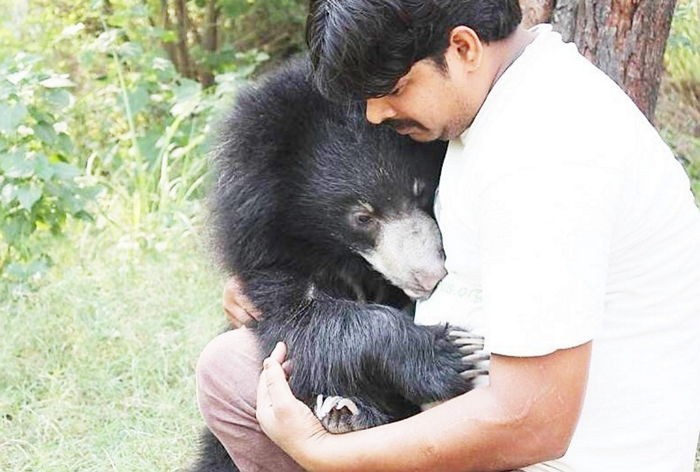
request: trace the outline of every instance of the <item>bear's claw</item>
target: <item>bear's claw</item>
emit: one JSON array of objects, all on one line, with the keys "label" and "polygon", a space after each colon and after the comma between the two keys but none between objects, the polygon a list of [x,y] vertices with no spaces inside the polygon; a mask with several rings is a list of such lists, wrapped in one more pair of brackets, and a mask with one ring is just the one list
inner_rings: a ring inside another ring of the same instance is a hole
[{"label": "bear's claw", "polygon": [[484,338],[467,331],[457,330],[453,330],[448,333],[451,343],[458,347],[459,352],[464,355],[461,359],[466,368],[459,374],[463,378],[469,380],[482,375],[488,375],[488,368],[484,368],[483,362],[489,363],[490,358],[490,354],[484,351]]},{"label": "bear's claw", "polygon": [[326,430],[332,433],[337,434],[363,429],[367,426],[360,425],[359,410],[356,404],[350,399],[338,396],[333,396],[325,397],[319,394],[316,399],[316,404],[314,408],[314,414],[319,419]]}]

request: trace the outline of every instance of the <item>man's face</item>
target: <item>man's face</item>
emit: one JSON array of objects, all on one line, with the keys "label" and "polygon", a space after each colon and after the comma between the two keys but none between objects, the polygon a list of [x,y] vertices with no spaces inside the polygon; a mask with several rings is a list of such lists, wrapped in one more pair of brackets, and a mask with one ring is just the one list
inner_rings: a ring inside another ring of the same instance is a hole
[{"label": "man's face", "polygon": [[459,53],[456,48],[450,46],[444,55],[448,70],[443,70],[431,59],[424,59],[415,63],[406,75],[400,79],[391,94],[377,98],[368,99],[366,105],[366,119],[373,124],[382,123],[392,127],[400,134],[408,135],[414,140],[424,142],[438,139],[445,140],[454,139],[463,133],[471,124],[487,94],[490,84],[480,70],[464,60],[464,55]]}]

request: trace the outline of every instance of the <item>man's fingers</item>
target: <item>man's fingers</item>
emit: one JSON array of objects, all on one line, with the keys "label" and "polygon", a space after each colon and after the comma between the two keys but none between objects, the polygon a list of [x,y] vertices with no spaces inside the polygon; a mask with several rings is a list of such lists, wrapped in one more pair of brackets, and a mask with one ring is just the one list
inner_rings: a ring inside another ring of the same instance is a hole
[{"label": "man's fingers", "polygon": [[292,362],[289,358],[282,363],[282,367],[288,379],[291,374],[293,366]]},{"label": "man's fingers", "polygon": [[231,324],[233,328],[239,328],[245,325],[254,320],[244,309],[237,305],[231,304],[224,306],[224,311]]},{"label": "man's fingers", "polygon": [[285,360],[287,351],[286,345],[282,342],[278,342],[269,357],[271,359],[275,360],[278,364],[282,364]]},{"label": "man's fingers", "polygon": [[261,313],[252,303],[245,295],[242,295],[240,299],[238,299],[240,306],[250,315],[252,319],[259,320],[262,315]]},{"label": "man's fingers", "polygon": [[266,435],[288,453],[294,457],[293,450],[298,452],[301,444],[310,441],[316,442],[325,437],[325,429],[307,405],[295,398],[286,380],[283,364],[285,364],[286,350],[284,343],[278,343],[269,357],[264,360],[258,388],[256,415],[261,428]]},{"label": "man's fingers", "polygon": [[286,346],[282,343],[278,343],[270,356],[263,361],[263,369],[258,386],[258,414],[271,414],[274,416],[280,415],[284,416],[286,413],[285,409],[296,401],[287,382],[285,373],[281,364],[284,360],[286,355]]},{"label": "man's fingers", "polygon": [[260,319],[261,315],[260,311],[256,308],[244,293],[242,282],[237,277],[232,276],[225,282],[223,298],[224,310],[229,314],[236,317],[238,321],[244,324],[252,320],[256,320]]},{"label": "man's fingers", "polygon": [[276,409],[285,405],[287,401],[295,399],[287,382],[285,374],[280,364],[270,359],[266,359],[267,363],[264,367],[263,374],[267,390],[272,406]]}]

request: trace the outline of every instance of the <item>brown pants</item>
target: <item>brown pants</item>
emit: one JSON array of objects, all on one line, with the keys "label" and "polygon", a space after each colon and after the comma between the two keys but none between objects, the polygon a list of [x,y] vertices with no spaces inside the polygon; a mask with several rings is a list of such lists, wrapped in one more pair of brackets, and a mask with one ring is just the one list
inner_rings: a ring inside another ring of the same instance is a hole
[{"label": "brown pants", "polygon": [[213,339],[205,348],[196,366],[197,396],[200,410],[208,427],[222,443],[241,471],[246,472],[270,471],[279,472],[294,472],[302,470],[291,458],[274,444],[261,430],[256,418],[256,392],[262,361],[254,335],[244,328],[226,332]]}]

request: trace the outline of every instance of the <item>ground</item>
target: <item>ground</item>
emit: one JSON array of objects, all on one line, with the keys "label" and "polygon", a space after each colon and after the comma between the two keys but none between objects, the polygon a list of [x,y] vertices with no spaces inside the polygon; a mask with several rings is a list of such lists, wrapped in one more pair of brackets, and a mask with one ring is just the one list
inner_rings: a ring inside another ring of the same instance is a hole
[{"label": "ground", "polygon": [[38,291],[4,300],[0,328],[4,338],[0,350],[0,471],[171,471],[185,464],[195,451],[194,441],[202,423],[196,410],[193,371],[198,352],[224,324],[220,308],[220,282],[196,236],[184,235],[173,244],[145,250],[129,241],[114,242],[114,250],[99,255],[73,238],[62,245],[66,250],[77,247],[78,251],[66,255]]}]

